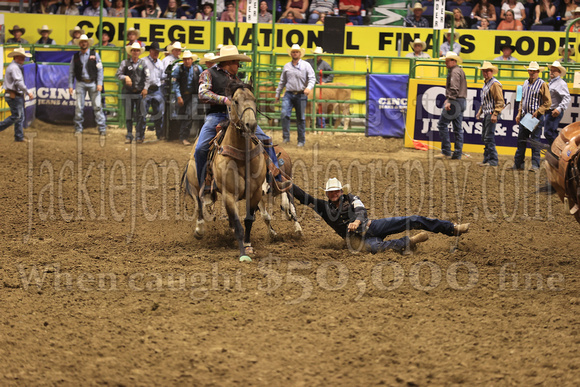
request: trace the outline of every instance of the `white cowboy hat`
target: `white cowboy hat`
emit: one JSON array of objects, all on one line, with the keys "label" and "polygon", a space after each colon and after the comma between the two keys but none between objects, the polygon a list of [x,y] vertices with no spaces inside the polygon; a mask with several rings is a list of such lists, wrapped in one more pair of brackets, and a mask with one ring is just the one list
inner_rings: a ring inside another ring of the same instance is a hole
[{"label": "white cowboy hat", "polygon": [[568,46],[563,46],[558,48],[559,54],[562,55],[563,55],[564,51],[566,48],[566,47],[571,51],[570,54],[571,55],[575,55],[575,50],[574,46],[569,44]]},{"label": "white cowboy hat", "polygon": [[463,60],[461,60],[463,59],[454,52],[450,50],[450,51],[447,52],[445,56],[438,58],[441,60],[454,60],[459,64],[461,64]]},{"label": "white cowboy hat", "polygon": [[218,44],[216,48],[217,50],[221,50],[221,48],[225,45],[221,44]]},{"label": "white cowboy hat", "polygon": [[174,49],[183,50],[185,49],[185,47],[181,45],[182,44],[178,41],[174,42],[174,43],[167,46],[167,53],[171,53]]},{"label": "white cowboy hat", "polygon": [[94,42],[95,41],[91,38],[88,38],[87,35],[83,34],[78,39],[74,39],[73,42],[75,45],[79,45],[80,41],[87,41],[89,42],[89,46],[93,46]]},{"label": "white cowboy hat", "polygon": [[37,30],[40,35],[42,31],[48,31],[50,35],[51,34],[53,30],[48,27],[47,25],[43,25],[42,28],[38,29]]},{"label": "white cowboy hat", "polygon": [[305,54],[305,49],[300,47],[298,44],[293,44],[291,48],[288,49],[288,55],[291,55],[291,52],[296,51],[300,51],[302,58]]},{"label": "white cowboy hat", "polygon": [[11,57],[22,56],[29,58],[33,56],[32,55],[28,53],[26,53],[25,49],[20,46],[20,47],[15,49],[7,55],[7,57]]},{"label": "white cowboy hat", "polygon": [[[456,29],[454,32],[454,40],[457,41],[457,40],[460,36],[459,32]],[[445,35],[448,36],[446,35],[451,35],[451,27],[446,33]]]},{"label": "white cowboy hat", "polygon": [[245,54],[240,54],[236,46],[232,45],[224,45],[220,50],[219,56],[216,56],[213,61],[215,63],[221,63],[221,62],[237,60],[244,62],[250,62],[253,60]]},{"label": "white cowboy hat", "polygon": [[187,50],[185,50],[182,54],[182,55],[181,59],[192,58],[194,62],[200,58],[195,54],[191,53],[191,51]]},{"label": "white cowboy hat", "polygon": [[137,40],[140,36],[140,30],[133,28],[135,27],[130,27],[127,31],[127,35],[128,37],[129,33],[135,33],[137,37],[136,36]]},{"label": "white cowboy hat", "polygon": [[536,70],[540,71],[540,72],[544,70],[544,67],[540,67],[536,61],[531,61],[528,67],[524,66],[525,69],[528,70],[536,71]]},{"label": "white cowboy hat", "polygon": [[203,58],[200,59],[199,63],[200,65],[204,65],[208,62],[214,62],[214,60],[216,57],[214,53],[208,53],[204,54]]},{"label": "white cowboy hat", "polygon": [[572,13],[580,13],[580,7],[575,7],[577,8],[573,10]]},{"label": "white cowboy hat", "polygon": [[498,72],[498,67],[494,65],[490,62],[488,61],[484,61],[481,67],[478,67],[478,69],[482,70],[486,70],[491,69],[493,72],[493,74],[497,74]]},{"label": "white cowboy hat", "polygon": [[549,65],[547,66],[550,71],[552,67],[554,67],[558,68],[560,72],[560,76],[563,77],[567,70],[563,67],[559,61],[554,61],[552,65]]},{"label": "white cowboy hat", "polygon": [[312,54],[323,55],[321,54],[326,54],[326,52],[324,52],[322,47],[318,46],[317,45],[313,51],[312,49]]},{"label": "white cowboy hat", "polygon": [[420,38],[416,38],[413,42],[410,43],[411,49],[413,50],[415,45],[417,44],[421,44],[422,46],[422,50],[425,50],[427,45],[425,41],[424,43]]},{"label": "white cowboy hat", "polygon": [[420,2],[416,2],[412,8],[410,9],[413,10],[418,9],[422,9],[424,12],[427,8],[428,7],[423,7],[421,3]]},{"label": "white cowboy hat", "polygon": [[74,37],[74,33],[76,32],[80,32],[82,34],[80,35],[85,34],[85,31],[81,28],[79,26],[75,26],[73,29],[69,30],[69,34],[71,37],[72,38]]},{"label": "white cowboy hat", "polygon": [[345,185],[343,186],[341,182],[336,178],[331,178],[326,182],[326,186],[324,190],[326,192],[339,190],[343,190],[343,192],[347,193],[349,189],[349,185]]},{"label": "white cowboy hat", "polygon": [[134,42],[134,43],[125,47],[128,54],[130,55],[133,49],[139,49],[141,54],[145,51],[145,47],[142,47],[140,43],[138,42]]}]

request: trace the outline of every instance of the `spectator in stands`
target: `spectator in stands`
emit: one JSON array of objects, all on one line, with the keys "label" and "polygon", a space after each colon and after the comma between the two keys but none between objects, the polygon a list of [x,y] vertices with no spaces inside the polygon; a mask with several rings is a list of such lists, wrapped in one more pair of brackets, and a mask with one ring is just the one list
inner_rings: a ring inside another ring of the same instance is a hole
[{"label": "spectator in stands", "polygon": [[294,16],[295,22],[301,23],[305,17],[305,13],[308,8],[308,0],[288,0],[284,13],[281,15],[280,19],[283,19],[287,17],[288,12],[292,12]]},{"label": "spectator in stands", "polygon": [[278,23],[289,24],[293,24],[297,23],[297,22],[292,11],[288,12],[287,11],[286,17],[282,18],[278,21]]},{"label": "spectator in stands", "polygon": [[25,32],[25,28],[21,28],[17,25],[14,25],[13,29],[9,30],[9,33],[14,36],[6,41],[6,44],[29,44],[29,42],[21,37]]},{"label": "spectator in stands", "polygon": [[[157,4],[156,0],[146,0],[146,7],[141,13],[141,17],[144,18],[150,18],[154,19],[162,17],[161,16],[162,12],[160,8]],[[94,0],[97,1],[99,0]]]},{"label": "spectator in stands", "polygon": [[522,22],[526,19],[526,12],[525,8],[523,4],[517,0],[509,0],[502,4],[500,18],[502,20],[506,18],[505,13],[509,10],[513,11],[512,12],[513,19]]},{"label": "spectator in stands", "polygon": [[110,37],[109,32],[105,31],[104,30],[101,34],[98,30],[97,33],[97,37],[101,38],[100,39],[100,46],[105,47],[116,47],[114,44],[110,43]]},{"label": "spectator in stands", "polygon": [[520,20],[515,20],[514,16],[514,11],[510,9],[506,11],[505,10],[504,16],[505,14],[505,19],[501,21],[497,28],[497,30],[515,30],[520,31],[524,29],[523,25]]},{"label": "spectator in stands", "polygon": [[[91,5],[84,10],[83,15],[86,16],[100,16],[100,0],[91,0]],[[103,18],[108,16],[108,11],[104,8],[103,8],[102,13]]]},{"label": "spectator in stands", "polygon": [[162,15],[163,18],[172,19],[179,19],[184,20],[188,18],[185,14],[184,10],[179,5],[177,0],[169,0],[168,3],[167,7],[165,11]]},{"label": "spectator in stands", "polygon": [[[317,60],[315,68],[314,63],[314,57],[305,61],[310,64],[315,72],[316,84],[320,84],[320,71],[329,72],[334,71],[331,67],[322,57],[325,53],[322,47],[316,46],[314,50],[312,50],[312,54],[316,55]],[[325,73],[322,77],[322,83],[328,83],[333,82],[334,74],[330,73]]]},{"label": "spectator in stands", "polygon": [[454,32],[454,36],[453,49],[451,50],[450,42],[451,40],[451,30],[450,28],[446,34],[445,33],[446,40],[440,47],[440,56],[442,57],[446,55],[448,51],[452,51],[459,55],[461,51],[461,47],[458,41],[460,34],[456,31]]},{"label": "spectator in stands", "polygon": [[427,7],[423,7],[420,2],[416,2],[414,6],[410,10],[413,14],[407,16],[404,20],[404,26],[406,27],[429,28],[429,23],[427,19],[423,16],[422,16]]},{"label": "spectator in stands", "polygon": [[79,39],[81,35],[85,35],[85,31],[78,26],[76,26],[71,30],[69,30],[69,35],[70,35],[72,39],[66,44],[69,45],[76,45],[75,43],[75,39]]},{"label": "spectator in stands", "polygon": [[490,28],[490,23],[487,18],[484,18],[480,20],[481,24],[480,26],[476,26],[477,29],[482,30],[489,30]]},{"label": "spectator in stands", "polygon": [[[580,32],[580,21],[576,21],[570,31],[573,32]],[[578,7],[574,10],[573,15],[574,13],[573,19],[578,18],[580,17],[580,7]]]},{"label": "spectator in stands", "polygon": [[268,11],[268,5],[266,1],[262,0],[259,5],[259,9],[258,20],[259,23],[271,23],[273,18],[271,13],[269,12]]},{"label": "spectator in stands", "polygon": [[557,29],[563,29],[569,25],[574,18],[574,11],[576,8],[576,3],[572,0],[563,0],[563,3],[560,4],[559,10],[557,14],[560,16],[560,20],[557,24]]},{"label": "spectator in stands", "polygon": [[475,29],[481,26],[481,21],[486,18],[489,22],[489,29],[496,29],[497,25],[497,17],[495,7],[489,0],[480,0],[475,6],[472,11],[472,19],[477,20],[473,27]]},{"label": "spectator in stands", "polygon": [[339,0],[339,15],[346,16],[347,23],[352,23],[352,25],[363,25],[363,22],[360,10],[361,10],[361,0]]},{"label": "spectator in stands", "polygon": [[408,58],[431,58],[431,56],[423,51],[426,49],[427,44],[421,40],[422,39],[416,38],[410,45],[413,51],[409,53],[405,56]]},{"label": "spectator in stands", "polygon": [[142,12],[146,9],[145,0],[135,0],[135,3],[129,8],[130,14],[131,12],[132,17],[141,17]]},{"label": "spectator in stands", "polygon": [[[220,20],[223,21],[233,22],[235,21],[236,13],[235,3],[234,2],[230,2],[226,4],[226,9],[222,14]],[[243,16],[242,14],[238,12],[238,22],[243,22]]]},{"label": "spectator in stands", "polygon": [[326,16],[326,14],[324,13],[320,13],[318,21],[314,24],[320,25],[324,25],[325,20]]},{"label": "spectator in stands", "polygon": [[238,0],[238,13],[243,15],[242,16],[245,20],[247,9],[247,0]]},{"label": "spectator in stands", "polygon": [[[109,11],[109,17],[124,17],[125,11],[124,4],[124,0],[114,0],[113,6]],[[131,16],[130,12],[128,16]]]},{"label": "spectator in stands", "polygon": [[64,15],[78,15],[80,14],[79,9],[79,7],[75,4],[73,0],[63,0],[63,1],[60,5],[57,11],[57,14]]},{"label": "spectator in stands", "polygon": [[[563,57],[559,58],[559,62],[564,63],[576,63],[576,61],[572,58],[575,54],[575,49],[573,45],[570,44],[567,46],[563,46],[558,48],[559,54]],[[567,47],[568,55],[568,60],[566,61],[564,57],[564,53],[566,49],[566,47]]]},{"label": "spectator in stands", "polygon": [[555,18],[556,8],[553,4],[551,0],[540,0],[539,4],[536,5],[534,15],[534,25],[549,25],[553,26],[555,23]]},{"label": "spectator in stands", "polygon": [[[460,8],[454,8],[453,11],[453,16],[455,29],[465,29],[469,28],[469,25],[465,19]],[[446,24],[448,28],[451,28],[451,20],[449,20]]]},{"label": "spectator in stands", "polygon": [[43,14],[55,14],[57,11],[57,4],[55,3],[51,3],[50,0],[39,0],[32,5],[30,13]]},{"label": "spectator in stands", "polygon": [[[198,8],[197,3],[198,2],[195,2],[195,6],[192,6],[187,0],[183,0],[181,3],[180,7],[183,11],[183,12],[187,19],[194,19],[197,13]],[[218,5],[220,2],[222,1],[218,1]]]},{"label": "spectator in stands", "polygon": [[138,42],[144,49],[145,45],[143,42],[142,42],[138,40],[140,36],[140,30],[133,28],[135,27],[130,27],[127,31],[127,46],[130,46],[134,44],[132,43]]},{"label": "spectator in stands", "polygon": [[308,19],[308,24],[314,24],[320,19],[320,15],[323,13],[325,14],[333,12],[334,4],[335,4],[334,0],[312,0],[310,7],[310,15]]},{"label": "spectator in stands", "polygon": [[213,15],[213,4],[208,2],[209,3],[204,3],[202,6],[202,12],[198,12],[196,15],[195,19],[197,20],[210,21]]},{"label": "spectator in stands", "polygon": [[502,55],[495,58],[494,60],[512,61],[516,61],[519,60],[511,55],[515,51],[516,47],[512,45],[508,44],[502,44],[504,45],[500,46],[500,50],[502,53]]},{"label": "spectator in stands", "polygon": [[37,30],[41,37],[36,43],[36,44],[49,45],[53,45],[57,43],[51,38],[50,37],[51,32],[52,34],[52,29],[49,29],[47,25],[43,25],[42,28],[38,29]]}]

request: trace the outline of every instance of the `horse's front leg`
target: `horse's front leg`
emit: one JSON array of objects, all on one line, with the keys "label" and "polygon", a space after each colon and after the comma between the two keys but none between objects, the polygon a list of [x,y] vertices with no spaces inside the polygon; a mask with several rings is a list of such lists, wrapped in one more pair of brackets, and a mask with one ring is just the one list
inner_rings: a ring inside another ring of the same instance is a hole
[{"label": "horse's front leg", "polygon": [[236,200],[233,195],[229,192],[221,194],[224,196],[224,203],[228,217],[230,226],[233,227],[235,236],[239,246],[240,252],[240,261],[251,261],[250,257],[246,255],[244,243],[244,230],[240,221],[236,204]]}]

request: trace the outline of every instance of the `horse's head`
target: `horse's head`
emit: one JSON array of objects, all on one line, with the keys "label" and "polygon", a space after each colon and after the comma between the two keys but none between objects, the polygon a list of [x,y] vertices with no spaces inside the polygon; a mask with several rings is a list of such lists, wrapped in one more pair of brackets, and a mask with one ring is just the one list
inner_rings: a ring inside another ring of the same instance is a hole
[{"label": "horse's head", "polygon": [[252,86],[242,82],[231,82],[226,89],[226,96],[231,100],[232,104],[229,110],[230,119],[237,129],[250,134],[254,133],[257,127],[257,123],[256,100],[254,96]]}]

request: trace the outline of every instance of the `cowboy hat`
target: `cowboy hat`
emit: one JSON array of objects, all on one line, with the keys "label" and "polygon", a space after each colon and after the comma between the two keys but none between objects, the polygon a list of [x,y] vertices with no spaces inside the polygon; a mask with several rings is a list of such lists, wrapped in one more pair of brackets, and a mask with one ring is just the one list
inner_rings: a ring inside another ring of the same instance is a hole
[{"label": "cowboy hat", "polygon": [[86,33],[85,32],[84,29],[80,28],[79,26],[75,26],[73,29],[69,30],[69,36],[70,34],[71,38],[74,38],[74,34],[75,32],[79,32],[81,35]]},{"label": "cowboy hat", "polygon": [[140,50],[141,55],[145,50],[145,47],[142,47],[140,43],[138,42],[134,42],[134,43],[125,47],[128,54],[130,55],[132,51],[133,50],[137,49]]},{"label": "cowboy hat", "polygon": [[305,53],[305,49],[300,47],[298,44],[293,44],[291,48],[288,49],[288,55],[291,55],[291,52],[294,51],[300,51],[301,55],[301,57],[303,57]]},{"label": "cowboy hat", "polygon": [[461,64],[463,60],[461,60],[463,59],[454,52],[450,50],[450,51],[447,52],[445,56],[438,58],[441,60],[454,60],[459,64]]},{"label": "cowboy hat", "polygon": [[552,67],[558,68],[560,72],[560,76],[564,76],[564,75],[566,72],[566,68],[563,67],[559,61],[554,61],[552,65],[549,65],[547,66],[550,71]]},{"label": "cowboy hat", "polygon": [[572,12],[573,13],[580,13],[580,7],[576,7]]},{"label": "cowboy hat", "polygon": [[218,56],[212,61],[215,63],[219,63],[227,61],[231,61],[238,60],[244,62],[250,62],[253,60],[244,54],[239,54],[237,47],[233,45],[224,45],[220,50],[219,56]]},{"label": "cowboy hat", "polygon": [[172,44],[169,44],[167,47],[167,53],[171,53],[174,49],[182,50],[186,48],[181,46],[181,42],[177,41]]},{"label": "cowboy hat", "polygon": [[185,50],[182,55],[181,59],[191,58],[194,61],[198,60],[200,58],[195,54],[191,53],[191,51],[187,50]]},{"label": "cowboy hat", "polygon": [[37,30],[40,35],[42,32],[43,31],[48,31],[50,35],[51,34],[53,30],[48,27],[47,25],[43,25],[42,28],[38,29]]},{"label": "cowboy hat", "polygon": [[[570,51],[570,55],[575,55],[575,50],[574,46],[569,44],[567,47],[571,52]],[[563,53],[566,48],[566,46],[561,46],[563,47],[559,47],[558,50],[560,55],[563,55]]]},{"label": "cowboy hat", "polygon": [[205,54],[204,54],[203,58],[200,59],[199,63],[200,65],[204,65],[209,62],[214,62],[214,59],[217,57],[213,54],[215,53],[207,53]]},{"label": "cowboy hat", "polygon": [[131,33],[135,33],[136,35],[137,40],[140,36],[140,30],[133,28],[135,27],[129,27],[131,28],[127,29],[127,36]]},{"label": "cowboy hat", "polygon": [[339,190],[343,190],[344,193],[347,193],[349,189],[349,185],[345,185],[343,186],[341,182],[336,178],[330,178],[326,183],[326,185],[324,191],[326,192]]},{"label": "cowboy hat", "polygon": [[494,65],[490,62],[488,61],[484,61],[481,67],[478,67],[478,69],[483,70],[490,70],[490,68],[493,72],[493,74],[497,74],[498,72],[498,67]]},{"label": "cowboy hat", "polygon": [[153,50],[160,51],[160,47],[158,42],[152,42],[152,44],[148,46],[145,47],[147,51]]},{"label": "cowboy hat", "polygon": [[506,48],[509,48],[513,53],[516,49],[517,48],[513,45],[507,44],[509,43],[504,43],[499,47],[500,51],[502,51]]},{"label": "cowboy hat", "polygon": [[[458,39],[460,35],[458,31],[456,29],[454,32],[454,40],[457,40]],[[445,35],[448,36],[446,35],[451,35],[451,27],[446,33]]]},{"label": "cowboy hat", "polygon": [[421,44],[422,48],[422,50],[425,50],[427,45],[425,41],[424,43],[421,39],[417,38],[412,42],[410,44],[412,50],[413,50],[415,45],[417,44]]},{"label": "cowboy hat", "polygon": [[204,2],[201,6],[200,9],[202,9],[206,7],[207,6],[211,7],[211,8],[213,12],[213,3],[208,2]]},{"label": "cowboy hat", "polygon": [[88,38],[87,35],[83,34],[78,39],[74,39],[73,42],[75,45],[79,45],[80,41],[87,41],[89,42],[89,46],[93,46],[94,42],[95,41],[91,38]]},{"label": "cowboy hat", "polygon": [[18,25],[14,25],[13,29],[9,30],[9,31],[13,36],[16,31],[20,31],[23,35],[25,34],[25,30],[24,28],[20,28]]},{"label": "cowboy hat", "polygon": [[312,49],[312,54],[320,55],[325,54],[327,53],[325,52],[324,52],[322,47],[318,46],[317,45],[313,51]]},{"label": "cowboy hat", "polygon": [[11,57],[22,56],[29,58],[33,56],[32,55],[28,53],[25,52],[25,49],[20,46],[19,48],[14,49],[14,51],[13,51],[7,55],[7,57]]},{"label": "cowboy hat", "polygon": [[544,70],[544,67],[540,67],[536,61],[531,61],[528,67],[524,66],[525,69],[528,70],[536,71],[540,71],[540,72]]},{"label": "cowboy hat", "polygon": [[412,8],[410,9],[413,10],[418,9],[422,9],[424,12],[427,8],[428,7],[423,7],[421,3],[420,2],[416,2]]}]

